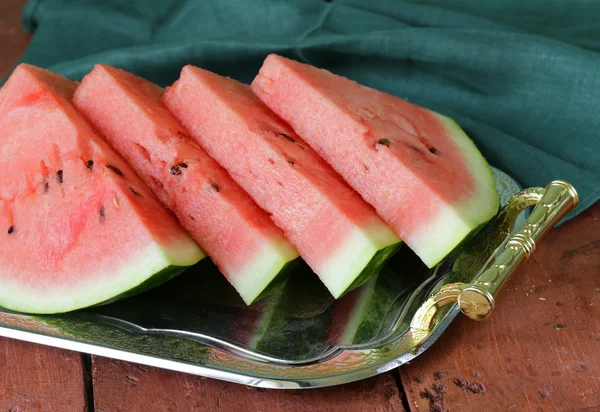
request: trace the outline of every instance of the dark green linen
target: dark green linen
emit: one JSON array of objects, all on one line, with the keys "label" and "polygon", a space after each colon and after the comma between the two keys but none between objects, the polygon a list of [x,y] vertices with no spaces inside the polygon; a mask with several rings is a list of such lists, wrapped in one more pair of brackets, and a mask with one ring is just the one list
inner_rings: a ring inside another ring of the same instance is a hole
[{"label": "dark green linen", "polygon": [[48,68],[74,79],[80,79],[98,62],[126,69],[162,85],[168,85],[176,79],[183,64],[192,64],[250,83],[266,55],[273,52],[321,67],[455,118],[473,138],[491,164],[507,172],[525,186],[544,185],[555,178],[570,181],[580,193],[581,204],[572,216],[599,200],[600,191],[600,2],[585,0],[496,0],[492,1],[474,0],[371,1],[359,0],[209,0],[154,1],[133,0],[30,0],[25,9],[24,25],[36,34],[21,61]]}]

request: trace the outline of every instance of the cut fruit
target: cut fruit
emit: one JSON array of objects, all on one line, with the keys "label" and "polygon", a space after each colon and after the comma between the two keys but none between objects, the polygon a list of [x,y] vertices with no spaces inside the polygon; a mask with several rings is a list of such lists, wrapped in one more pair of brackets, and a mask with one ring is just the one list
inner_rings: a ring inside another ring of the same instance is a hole
[{"label": "cut fruit", "polygon": [[163,98],[167,106],[211,156],[220,163],[272,218],[297,248],[304,259],[336,298],[367,280],[398,247],[400,240],[367,203],[344,182],[342,178],[305,143],[293,131],[288,125],[276,116],[253,94],[248,86],[192,66],[185,66],[180,79],[167,90]]},{"label": "cut fruit", "polygon": [[499,199],[490,167],[473,143],[456,123],[448,118],[385,93],[362,86],[350,80],[320,69],[275,55],[269,55],[252,85],[252,90],[278,115],[290,124],[299,135],[330,163],[363,198],[375,207],[377,211],[417,255],[431,268],[438,263],[469,235],[496,214],[499,208]]},{"label": "cut fruit", "polygon": [[34,313],[59,313],[98,304],[147,289],[169,279],[204,257],[203,252],[122,159],[101,138],[69,102],[78,84],[55,74],[23,63],[18,66],[0,92],[0,221],[0,306],[13,310]]},{"label": "cut fruit", "polygon": [[96,65],[92,72],[85,76],[73,99],[76,106],[128,162],[162,202],[175,213],[180,222],[207,253],[248,305],[255,301],[290,263],[298,257],[298,253],[268,216],[195,141],[189,138],[183,126],[162,104],[163,89],[154,84],[125,71],[108,66]]}]

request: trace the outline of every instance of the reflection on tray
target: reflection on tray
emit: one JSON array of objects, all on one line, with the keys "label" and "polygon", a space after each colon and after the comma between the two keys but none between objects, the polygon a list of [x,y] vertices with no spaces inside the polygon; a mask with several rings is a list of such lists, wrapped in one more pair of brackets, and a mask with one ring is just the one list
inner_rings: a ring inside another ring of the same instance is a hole
[{"label": "reflection on tray", "polygon": [[[188,372],[259,386],[296,387],[328,385],[368,377],[411,360],[435,341],[458,312],[453,305],[446,306],[440,311],[426,336],[418,328],[418,337],[410,326],[417,312],[432,293],[448,283],[473,281],[482,267],[498,253],[510,233],[522,227],[527,213],[517,201],[513,206],[508,207],[465,244],[434,269],[427,269],[407,247],[401,248],[379,273],[358,289],[335,301],[307,266],[300,264],[264,299],[248,308],[207,258],[179,277],[147,293],[103,306],[59,315],[24,315],[0,309],[0,332],[19,337],[14,331],[29,332],[25,339],[44,343],[48,337],[53,345]],[[495,170],[497,185],[503,204],[520,188],[509,177]],[[85,345],[77,347],[70,346],[74,341]]]},{"label": "reflection on tray", "polygon": [[203,261],[172,281],[146,293],[121,301],[71,314],[71,316],[97,320],[130,330],[173,334],[208,343],[215,340],[273,358],[298,362],[304,362],[320,358],[337,347],[349,347],[367,344],[390,330],[407,299],[399,299],[414,288],[415,284],[421,283],[428,270],[407,247],[403,247],[378,275],[337,301],[333,299],[316,275],[304,264],[297,265],[283,282],[266,297],[250,307],[246,306],[235,291],[209,260]]}]

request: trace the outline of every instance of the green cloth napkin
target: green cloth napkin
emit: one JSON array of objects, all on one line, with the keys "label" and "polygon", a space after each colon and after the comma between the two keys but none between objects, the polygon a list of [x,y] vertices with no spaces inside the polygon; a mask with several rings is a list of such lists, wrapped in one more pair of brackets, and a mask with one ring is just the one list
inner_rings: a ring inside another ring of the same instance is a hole
[{"label": "green cloth napkin", "polygon": [[507,172],[525,186],[544,185],[554,179],[562,179],[574,184],[582,201],[572,216],[599,200],[600,191],[600,2],[591,0],[423,0],[419,1],[311,0],[156,0],[30,0],[25,8],[24,25],[36,34],[21,61],[48,68],[74,79],[80,79],[98,62],[126,69],[164,86],[175,81],[183,64],[192,64],[250,83],[266,55],[273,52],[321,67],[455,118],[473,138],[491,164]]}]

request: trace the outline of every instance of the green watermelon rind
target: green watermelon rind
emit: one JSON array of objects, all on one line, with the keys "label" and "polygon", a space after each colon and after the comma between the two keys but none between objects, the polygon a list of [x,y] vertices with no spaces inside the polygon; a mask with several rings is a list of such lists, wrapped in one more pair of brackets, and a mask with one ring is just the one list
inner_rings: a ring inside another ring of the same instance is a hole
[{"label": "green watermelon rind", "polygon": [[240,270],[234,278],[228,278],[229,281],[236,290],[244,302],[249,306],[269,294],[273,287],[279,284],[282,277],[285,278],[285,275],[298,259],[298,253],[290,244],[281,242],[276,244],[271,242],[266,244],[251,260],[247,261],[244,267]]},{"label": "green watermelon rind", "polygon": [[318,268],[318,274],[320,279],[327,288],[333,297],[337,299],[366,282],[370,277],[378,271],[393,253],[403,242],[393,231],[390,227],[381,220],[377,218],[348,234],[344,242],[331,252],[325,263]]},{"label": "green watermelon rind", "polygon": [[378,274],[380,270],[384,267],[386,263],[399,249],[403,244],[403,242],[398,242],[377,251],[368,264],[347,288],[338,296],[333,296],[337,299],[340,298],[349,292],[361,286]]},{"label": "green watermelon rind", "polygon": [[266,287],[252,299],[247,301],[242,297],[246,304],[249,306],[259,301],[272,294],[276,290],[280,288],[287,279],[289,274],[298,263],[301,259],[299,257],[289,261],[285,261],[282,267],[276,274],[268,283]]},{"label": "green watermelon rind", "polygon": [[120,294],[97,304],[92,306],[99,306],[108,304],[127,298],[134,296],[152,289],[176,277],[189,268],[188,266],[183,266],[171,265],[149,277],[139,285]]},{"label": "green watermelon rind", "polygon": [[[430,226],[437,229],[448,227],[448,231],[440,230],[441,233],[446,233],[446,237],[441,236],[437,238],[428,237],[427,242],[421,242],[424,246],[415,251],[429,268],[434,267],[466,241],[471,238],[491,219],[496,215],[500,207],[500,201],[491,167],[473,142],[453,119],[434,112],[430,112],[443,123],[451,139],[457,144],[457,149],[462,155],[470,173],[475,178],[476,194],[457,204],[448,205],[445,216],[441,214],[437,221],[432,222]],[[436,245],[438,239],[442,240]]]},{"label": "green watermelon rind", "polygon": [[47,314],[63,313],[84,308],[113,302],[142,292],[159,285],[173,278],[206,256],[203,252],[191,238],[178,239],[168,246],[152,243],[128,262],[123,264],[118,271],[111,274],[100,272],[88,277],[88,281],[51,289],[28,291],[21,285],[9,285],[7,280],[0,280],[0,306],[13,311],[26,313]]}]

